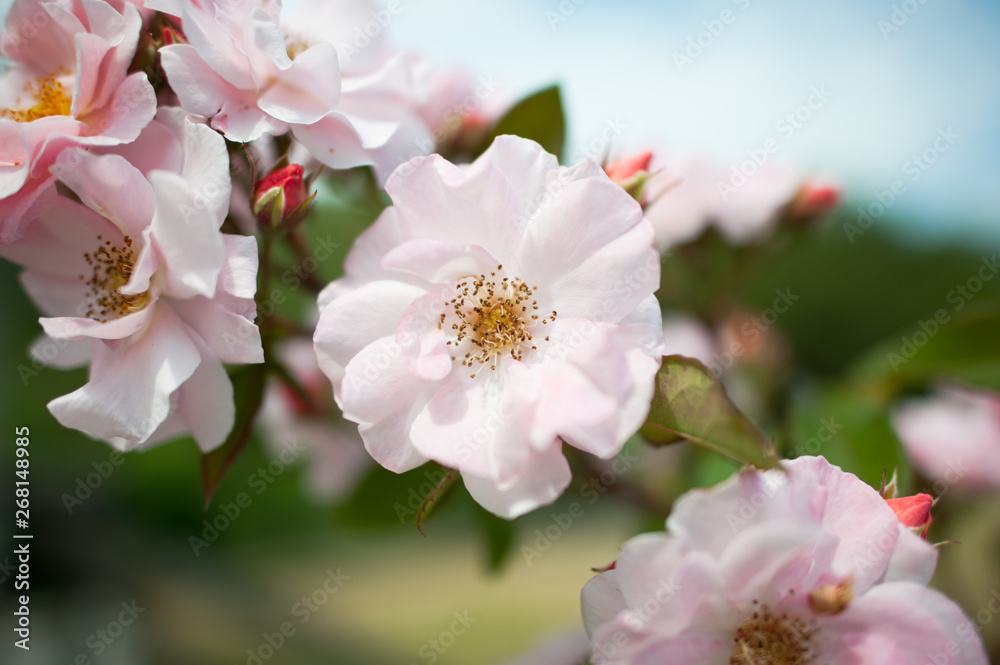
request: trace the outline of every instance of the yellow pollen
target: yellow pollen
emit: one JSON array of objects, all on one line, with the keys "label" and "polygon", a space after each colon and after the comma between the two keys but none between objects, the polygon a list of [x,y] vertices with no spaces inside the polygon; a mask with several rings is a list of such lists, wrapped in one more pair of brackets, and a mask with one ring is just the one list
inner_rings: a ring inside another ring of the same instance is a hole
[{"label": "yellow pollen", "polygon": [[[86,295],[88,307],[85,316],[101,322],[106,322],[140,310],[148,304],[149,298],[148,292],[140,294],[122,294],[118,291],[127,284],[134,270],[136,255],[131,237],[125,236],[121,247],[113,245],[110,240],[104,240],[95,252],[84,254],[84,258],[93,269],[91,277],[80,276],[89,288]],[[100,235],[97,240],[102,240]]]},{"label": "yellow pollen", "polygon": [[[518,278],[498,277],[495,271],[488,276],[468,277],[456,284],[456,294],[447,302],[451,311],[440,315],[439,327],[449,329],[455,335],[445,345],[463,348],[462,365],[471,368],[478,364],[495,371],[501,358],[509,355],[514,361],[522,361],[524,348],[536,349],[530,329],[537,324],[546,324],[557,316],[555,312],[540,321],[534,313],[539,309],[537,301],[531,297],[538,286],[530,286]],[[449,314],[455,318],[447,325]],[[502,271],[502,264],[496,270]]]},{"label": "yellow pollen", "polygon": [[303,39],[295,37],[290,37],[286,36],[285,40],[286,46],[286,53],[291,60],[295,60],[296,56],[307,50],[311,45]]},{"label": "yellow pollen", "polygon": [[[19,122],[30,122],[40,118],[52,116],[69,115],[71,107],[71,98],[67,95],[63,86],[56,78],[55,73],[50,72],[47,77],[39,77],[25,86],[25,90],[35,101],[34,105],[25,109],[0,109],[0,117],[9,119]],[[21,104],[20,97],[15,102]]]},{"label": "yellow pollen", "polygon": [[786,614],[775,614],[766,606],[754,601],[755,607],[754,612],[740,624],[733,636],[733,648],[729,661],[729,665],[810,665],[815,662],[815,653],[810,643],[816,631],[811,624],[796,617],[791,617]]}]

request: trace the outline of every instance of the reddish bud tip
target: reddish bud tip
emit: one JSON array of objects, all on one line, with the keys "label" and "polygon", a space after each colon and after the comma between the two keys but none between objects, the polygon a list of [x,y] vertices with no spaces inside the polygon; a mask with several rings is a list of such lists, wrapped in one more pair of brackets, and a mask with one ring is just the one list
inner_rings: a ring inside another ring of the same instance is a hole
[{"label": "reddish bud tip", "polygon": [[647,171],[653,154],[650,150],[625,159],[617,161],[606,167],[605,171],[610,178],[618,184],[623,185],[640,172]]},{"label": "reddish bud tip", "polygon": [[833,210],[840,205],[841,193],[837,187],[817,181],[809,181],[802,186],[793,203],[793,216],[798,219],[808,219],[816,217]]},{"label": "reddish bud tip", "polygon": [[270,173],[255,184],[252,199],[252,208],[260,223],[265,226],[278,227],[291,225],[300,221],[312,198],[308,193],[304,177],[304,168],[297,164],[291,164]]},{"label": "reddish bud tip", "polygon": [[931,511],[934,500],[930,495],[922,493],[916,495],[885,500],[903,525],[921,532],[924,537],[932,520]]}]

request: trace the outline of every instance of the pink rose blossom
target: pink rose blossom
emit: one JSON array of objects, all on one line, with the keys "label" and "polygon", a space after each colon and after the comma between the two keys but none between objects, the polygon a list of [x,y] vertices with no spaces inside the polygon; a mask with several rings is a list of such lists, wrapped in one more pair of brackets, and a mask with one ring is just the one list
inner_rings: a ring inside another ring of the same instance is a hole
[{"label": "pink rose blossom", "polygon": [[977,488],[1000,487],[1000,394],[954,386],[945,386],[929,397],[909,400],[895,409],[892,418],[893,424],[913,463],[924,474],[942,484],[942,490],[954,485],[968,489]]},{"label": "pink rose blossom", "polygon": [[222,138],[207,127],[165,109],[141,143],[158,146],[145,166],[172,164],[172,168],[148,170],[148,177],[118,154],[95,155],[78,148],[64,151],[54,169],[63,184],[81,198],[81,204],[51,193],[39,202],[38,215],[21,240],[1,252],[4,257],[28,268],[22,275],[23,285],[47,317],[40,320],[45,333],[54,340],[89,340],[90,376],[87,385],[50,403],[48,408],[64,426],[81,430],[125,450],[148,445],[190,432],[205,452],[221,444],[233,425],[234,409],[231,383],[221,363],[256,363],[264,361],[258,329],[254,326],[257,252],[255,239],[219,233],[229,202],[228,156]]},{"label": "pink rose blossom", "polygon": [[160,49],[161,61],[169,82],[185,109],[211,118],[211,125],[232,141],[249,142],[266,134],[279,135],[289,132],[319,161],[334,169],[371,164],[382,179],[411,152],[415,142],[426,139],[429,132],[414,112],[415,87],[405,54],[397,54],[365,75],[349,76],[342,74],[335,44],[327,40],[307,41],[311,36],[285,35],[287,27],[279,19],[279,1],[236,0],[224,4],[204,6],[201,2],[169,3],[173,11],[181,11],[183,31],[190,44],[171,45]]},{"label": "pink rose blossom", "polygon": [[321,367],[333,383],[335,396],[347,419],[357,422],[367,449],[380,464],[395,472],[407,471],[431,459],[460,471],[471,495],[490,511],[509,519],[555,500],[570,483],[570,470],[562,451],[563,442],[603,458],[613,457],[643,422],[648,411],[661,350],[660,311],[653,293],[659,283],[659,259],[652,246],[652,231],[638,204],[589,160],[566,169],[533,141],[502,135],[475,163],[461,169],[436,156],[417,158],[398,168],[385,187],[394,203],[354,245],[345,263],[346,276],[330,285],[320,296],[321,314],[314,340]]},{"label": "pink rose blossom", "polygon": [[806,186],[811,195],[802,200],[800,213],[814,215],[836,204],[835,189],[828,185],[814,185],[789,167],[770,161],[758,167],[751,176],[740,179],[733,175],[736,171],[704,158],[690,157],[665,164],[654,158],[648,169],[652,175],[645,188],[646,214],[656,230],[656,244],[663,251],[696,239],[711,225],[715,227],[727,241],[736,244],[759,242],[772,233],[786,207],[798,200],[801,187]]},{"label": "pink rose blossom", "polygon": [[127,74],[137,46],[142,17],[134,5],[120,2],[114,6],[102,0],[63,0],[56,2],[16,0],[8,13],[5,30],[0,36],[0,55],[14,63],[0,78],[0,244],[10,244],[22,235],[29,207],[54,180],[48,170],[63,150],[72,146],[105,146],[131,142],[152,119],[156,110],[155,92],[143,73]]},{"label": "pink rose blossom", "polygon": [[764,663],[807,665],[882,665],[889,663],[947,662],[951,665],[987,665],[986,655],[978,634],[958,606],[940,593],[926,587],[937,562],[937,551],[901,523],[876,490],[821,458],[805,457],[784,463],[786,472],[745,470],[713,489],[692,491],[677,500],[665,534],[645,534],[627,542],[620,553],[615,568],[593,578],[583,590],[583,616],[592,641],[593,664],[757,665]]}]

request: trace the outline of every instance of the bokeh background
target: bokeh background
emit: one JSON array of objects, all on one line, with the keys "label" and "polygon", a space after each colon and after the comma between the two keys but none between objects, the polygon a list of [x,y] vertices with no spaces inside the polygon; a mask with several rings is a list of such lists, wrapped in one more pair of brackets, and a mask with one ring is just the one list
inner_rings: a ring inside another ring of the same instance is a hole
[{"label": "bokeh background", "polygon": [[[440,65],[457,64],[500,82],[498,104],[553,83],[561,84],[569,130],[567,158],[585,149],[611,121],[625,128],[610,150],[613,156],[648,147],[671,155],[702,153],[737,162],[776,133],[776,123],[803,103],[817,85],[833,94],[781,147],[776,157],[809,172],[824,174],[843,185],[846,203],[834,218],[775,249],[731,289],[734,303],[763,310],[779,288],[792,287],[802,300],[775,324],[795,354],[795,390],[807,395],[841,376],[872,347],[900,336],[945,304],[946,294],[1000,248],[1000,5],[984,1],[706,2],[694,4],[645,1],[399,0],[402,9],[385,28],[391,43],[423,52]],[[579,629],[579,592],[594,568],[609,564],[624,538],[660,526],[641,516],[620,487],[591,501],[582,486],[598,471],[581,468],[566,498],[507,527],[484,516],[460,496],[444,504],[421,533],[392,509],[427,481],[422,469],[398,479],[374,471],[354,497],[340,506],[314,502],[304,493],[302,464],[285,465],[261,488],[259,471],[271,458],[259,434],[228,475],[208,512],[203,509],[196,446],[185,440],[116,461],[107,446],[57,426],[44,403],[81,385],[86,374],[47,369],[24,380],[17,367],[31,365],[26,348],[39,333],[37,313],[16,284],[16,268],[0,262],[0,426],[2,449],[0,540],[4,627],[13,612],[12,545],[14,427],[31,427],[32,652],[17,652],[5,627],[0,662],[43,664],[94,663],[208,665],[246,663],[287,620],[297,629],[265,663],[482,664],[511,661],[554,634]],[[930,538],[963,542],[945,549],[935,584],[957,599],[971,616],[984,609],[1000,587],[1000,496],[945,496]],[[622,485],[657,483],[665,503],[685,487],[713,484],[735,468],[720,459],[678,446],[645,460],[620,478]],[[904,162],[928,148],[943,127],[961,136],[862,238],[850,244],[842,227],[902,173]],[[342,191],[326,189],[312,231],[340,242],[340,255],[320,266],[323,280],[335,279],[343,253],[376,213]],[[251,501],[208,546],[195,551],[190,542],[243,492]],[[726,9],[737,17],[690,62],[679,68],[676,57]],[[585,504],[584,514],[542,552],[539,535],[574,501]],[[345,582],[302,622],[301,598],[318,592],[332,570]],[[850,461],[869,483],[876,483],[878,464],[840,451],[836,439],[821,452]],[[144,612],[107,645],[99,637],[133,601]],[[984,311],[997,311],[1000,281],[988,284],[973,304]],[[915,11],[897,31],[880,28],[903,3]],[[464,634],[443,640],[457,613],[475,619]],[[984,630],[995,655],[1000,647],[1000,617],[992,617]],[[848,429],[846,436],[892,436]],[[910,475],[911,490],[928,489]],[[431,641],[449,644],[438,654]]]}]

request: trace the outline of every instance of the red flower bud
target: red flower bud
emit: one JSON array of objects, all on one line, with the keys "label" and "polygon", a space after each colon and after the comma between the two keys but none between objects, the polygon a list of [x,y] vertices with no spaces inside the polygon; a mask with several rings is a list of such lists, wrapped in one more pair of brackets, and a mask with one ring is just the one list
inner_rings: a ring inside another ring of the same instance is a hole
[{"label": "red flower bud", "polygon": [[640,172],[647,171],[653,154],[650,150],[625,159],[620,160],[612,164],[605,167],[605,171],[610,178],[616,183],[624,186],[629,181]]},{"label": "red flower bud", "polygon": [[255,184],[252,199],[252,209],[261,225],[275,228],[292,226],[302,221],[316,194],[309,195],[303,175],[303,166],[296,164],[290,164],[267,175]]},{"label": "red flower bud", "polygon": [[187,44],[186,40],[180,32],[172,26],[167,25],[162,28],[161,39],[162,45],[166,46],[178,44]]},{"label": "red flower bud", "polygon": [[837,208],[840,203],[841,194],[839,189],[834,185],[814,180],[805,183],[800,189],[791,205],[791,217],[796,220],[811,220]]},{"label": "red flower bud", "polygon": [[932,520],[931,511],[934,501],[932,496],[922,493],[916,495],[885,500],[902,524],[925,536]]}]

